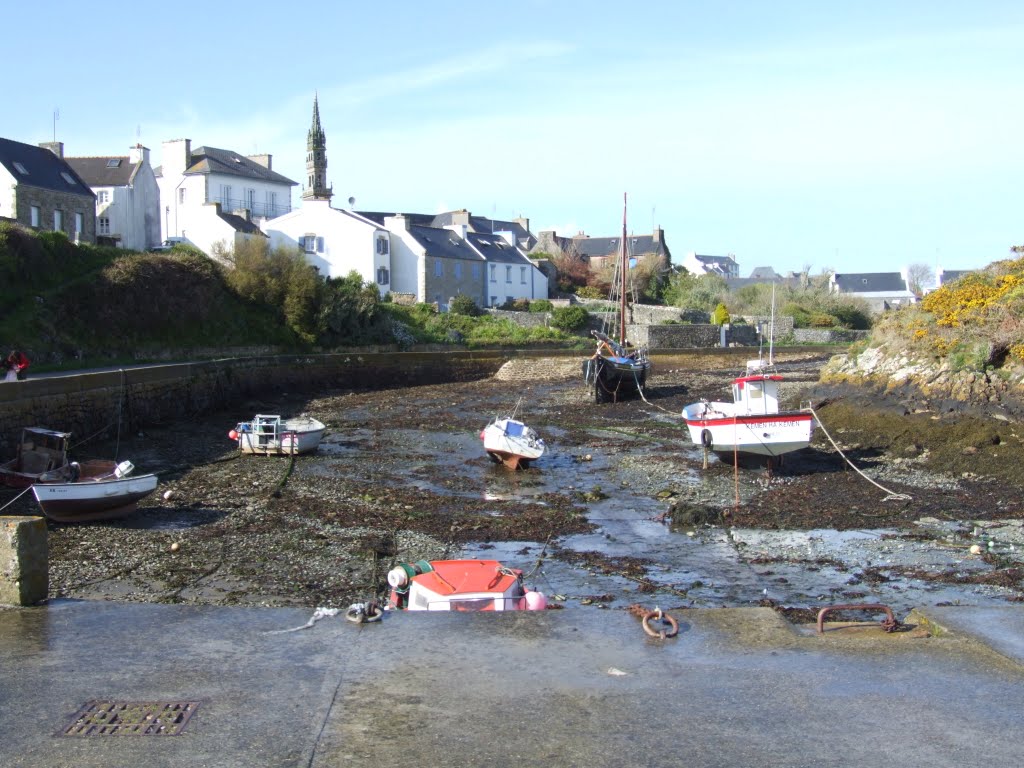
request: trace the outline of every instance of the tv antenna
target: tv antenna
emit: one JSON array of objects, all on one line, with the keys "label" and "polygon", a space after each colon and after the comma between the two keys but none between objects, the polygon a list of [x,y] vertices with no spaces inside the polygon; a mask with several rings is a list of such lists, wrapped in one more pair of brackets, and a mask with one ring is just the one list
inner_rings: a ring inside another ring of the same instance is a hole
[{"label": "tv antenna", "polygon": [[56,142],[56,123],[60,116],[60,111],[58,107],[53,110],[53,141]]}]

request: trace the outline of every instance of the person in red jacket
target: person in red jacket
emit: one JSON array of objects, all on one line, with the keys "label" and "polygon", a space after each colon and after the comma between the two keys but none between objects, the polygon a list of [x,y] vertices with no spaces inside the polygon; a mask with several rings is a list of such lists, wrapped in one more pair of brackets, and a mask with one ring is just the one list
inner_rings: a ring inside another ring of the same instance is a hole
[{"label": "person in red jacket", "polygon": [[6,375],[4,381],[13,381],[24,378],[24,370],[28,368],[30,364],[30,360],[20,351],[11,351],[4,361],[4,366],[6,370]]}]

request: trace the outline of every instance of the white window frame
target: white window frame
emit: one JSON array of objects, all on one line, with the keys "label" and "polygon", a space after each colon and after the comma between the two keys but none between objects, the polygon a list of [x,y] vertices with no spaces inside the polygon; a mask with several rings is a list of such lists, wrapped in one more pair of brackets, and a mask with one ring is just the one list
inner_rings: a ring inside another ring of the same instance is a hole
[{"label": "white window frame", "polygon": [[520,266],[521,274],[521,284],[526,285],[527,283],[527,266]]},{"label": "white window frame", "polygon": [[110,234],[110,218],[104,216],[97,218],[97,234],[105,235]]},{"label": "white window frame", "polygon": [[101,190],[96,193],[97,195],[97,204],[103,204],[108,203],[110,195],[108,190]]},{"label": "white window frame", "polygon": [[55,209],[53,215],[53,231],[63,231],[63,212],[59,209]]},{"label": "white window frame", "polygon": [[30,208],[30,222],[32,227],[38,228],[40,225],[40,207],[36,205],[32,205]]},{"label": "white window frame", "polygon": [[507,265],[506,268],[506,283],[512,283],[512,267]]},{"label": "white window frame", "polygon": [[75,231],[74,233],[76,237],[81,236],[84,228],[84,217],[82,213],[76,211],[75,216]]},{"label": "white window frame", "polygon": [[302,246],[305,253],[310,254],[315,253],[317,238],[315,234],[308,234],[300,238],[300,243]]},{"label": "white window frame", "polygon": [[494,283],[497,282],[496,275],[496,265],[492,264],[488,266],[490,266],[490,282]]}]

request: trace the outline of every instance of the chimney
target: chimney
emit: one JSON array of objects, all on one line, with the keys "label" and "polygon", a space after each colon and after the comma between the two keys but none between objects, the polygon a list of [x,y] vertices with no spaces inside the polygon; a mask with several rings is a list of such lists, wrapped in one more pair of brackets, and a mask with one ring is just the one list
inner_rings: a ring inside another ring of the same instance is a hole
[{"label": "chimney", "polygon": [[251,213],[249,209],[242,208],[244,209],[236,209],[232,211],[232,214],[240,217],[247,222],[251,222]]},{"label": "chimney", "polygon": [[528,233],[530,230],[530,219],[521,216],[513,220],[513,222],[522,226]]},{"label": "chimney", "polygon": [[654,231],[653,237],[654,243],[662,243],[664,240],[663,230],[659,227],[656,227]]},{"label": "chimney", "polygon": [[444,228],[455,233],[460,239],[465,240],[467,235],[468,229],[467,224],[451,224]]},{"label": "chimney", "polygon": [[398,230],[404,231],[408,231],[409,227],[409,219],[399,212],[392,216],[385,217],[384,221],[385,227],[390,230],[393,227]]},{"label": "chimney", "polygon": [[64,159],[64,146],[63,142],[53,141],[55,142],[43,142],[39,144],[40,147],[49,150],[59,158]]},{"label": "chimney", "polygon": [[470,222],[470,214],[465,208],[460,211],[454,212],[452,218],[452,224],[460,224],[468,226]]},{"label": "chimney", "polygon": [[162,175],[166,179],[182,175],[191,164],[191,139],[179,139],[162,142]]},{"label": "chimney", "polygon": [[131,164],[143,163],[149,166],[150,162],[150,150],[142,145],[138,143],[130,148],[129,160]]},{"label": "chimney", "polygon": [[272,155],[268,154],[258,154],[254,155],[248,155],[247,158],[264,167],[268,170],[272,170]]}]

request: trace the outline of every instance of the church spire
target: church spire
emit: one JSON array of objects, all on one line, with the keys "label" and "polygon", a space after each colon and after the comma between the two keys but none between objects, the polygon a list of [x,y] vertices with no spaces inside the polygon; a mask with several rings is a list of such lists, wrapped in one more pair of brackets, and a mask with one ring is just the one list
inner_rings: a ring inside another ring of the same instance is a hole
[{"label": "church spire", "polygon": [[330,201],[333,193],[332,188],[327,186],[326,179],[327,160],[326,155],[326,137],[321,124],[318,103],[318,98],[315,94],[314,101],[312,123],[307,136],[307,157],[306,161],[307,175],[307,182],[302,195],[302,200],[323,200]]}]

